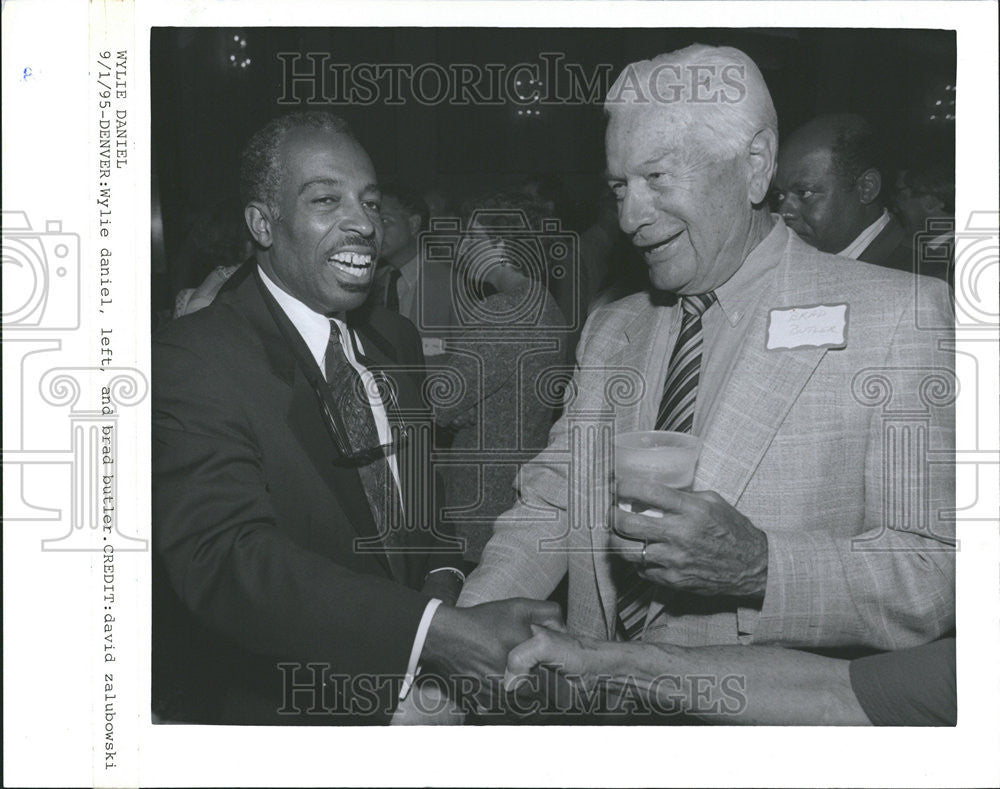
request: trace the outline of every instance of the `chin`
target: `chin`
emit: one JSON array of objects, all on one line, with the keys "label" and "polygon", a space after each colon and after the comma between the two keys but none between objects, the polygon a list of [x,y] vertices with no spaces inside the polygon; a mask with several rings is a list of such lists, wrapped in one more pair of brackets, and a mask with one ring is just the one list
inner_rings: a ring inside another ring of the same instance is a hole
[{"label": "chin", "polygon": [[683,276],[681,268],[675,263],[671,264],[660,263],[657,267],[650,268],[649,273],[649,279],[652,286],[658,290],[674,293],[679,292],[684,286],[688,284],[690,277]]},{"label": "chin", "polygon": [[811,233],[805,228],[797,227],[793,225],[787,225],[800,239],[815,247],[815,243]]},{"label": "chin", "polygon": [[356,291],[345,287],[338,293],[326,299],[326,309],[323,314],[330,314],[340,312],[348,312],[356,309],[364,303],[367,297],[369,291],[368,286]]}]

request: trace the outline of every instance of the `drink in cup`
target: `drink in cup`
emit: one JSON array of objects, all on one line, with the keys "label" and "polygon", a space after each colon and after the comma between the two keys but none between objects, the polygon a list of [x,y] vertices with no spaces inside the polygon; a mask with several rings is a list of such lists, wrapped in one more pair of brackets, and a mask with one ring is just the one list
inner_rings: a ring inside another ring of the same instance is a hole
[{"label": "drink in cup", "polygon": [[[701,439],[688,433],[652,430],[620,434],[614,438],[615,456],[615,475],[617,480],[627,479],[653,482],[679,489],[689,489],[693,483],[696,465],[702,444]],[[653,517],[663,517],[663,512],[655,508],[645,508],[637,502],[618,499],[618,507],[627,512],[639,513]]]}]

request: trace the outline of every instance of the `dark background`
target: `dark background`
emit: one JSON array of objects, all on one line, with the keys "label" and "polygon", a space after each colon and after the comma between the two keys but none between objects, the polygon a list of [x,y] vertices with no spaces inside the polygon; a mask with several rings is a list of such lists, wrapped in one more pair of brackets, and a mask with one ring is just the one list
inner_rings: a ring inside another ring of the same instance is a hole
[{"label": "dark background", "polygon": [[[783,135],[817,113],[850,110],[868,115],[883,132],[897,168],[927,155],[951,159],[954,154],[954,120],[942,118],[956,94],[944,89],[954,85],[956,51],[954,31],[837,29],[663,29],[261,28],[156,28],[151,33],[151,111],[154,215],[154,308],[167,308],[178,288],[194,286],[209,272],[185,253],[199,227],[239,210],[237,199],[238,153],[252,132],[275,115],[308,105],[279,105],[283,88],[280,52],[329,52],[329,63],[539,63],[539,52],[560,52],[590,75],[598,64],[611,64],[612,80],[625,64],[697,42],[739,47],[758,63],[770,88]],[[420,190],[439,184],[460,200],[484,189],[511,185],[534,173],[556,173],[569,189],[573,221],[581,228],[590,221],[601,181],[604,123],[600,104],[541,107],[541,115],[517,115],[517,105],[485,106],[424,105],[411,100],[401,106],[331,106],[348,121],[372,157],[381,181],[401,181]]]}]

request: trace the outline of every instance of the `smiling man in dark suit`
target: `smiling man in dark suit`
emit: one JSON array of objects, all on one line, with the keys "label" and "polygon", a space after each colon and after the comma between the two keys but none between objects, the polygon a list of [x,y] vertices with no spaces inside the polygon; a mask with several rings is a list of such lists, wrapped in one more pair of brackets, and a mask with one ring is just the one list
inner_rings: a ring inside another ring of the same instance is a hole
[{"label": "smiling man in dark suit", "polygon": [[[383,309],[364,307],[382,237],[380,195],[372,162],[342,120],[323,112],[304,112],[276,119],[255,134],[242,155],[241,174],[246,220],[256,245],[255,265],[248,265],[209,308],[170,324],[153,342],[154,708],[162,717],[224,723],[386,723],[419,669],[446,676],[501,673],[509,649],[531,635],[529,623],[558,618],[552,604],[513,600],[466,610],[451,607],[461,587],[460,550],[436,534],[426,513],[426,458],[421,451],[423,355],[413,324]],[[185,660],[191,672],[174,671]]]}]

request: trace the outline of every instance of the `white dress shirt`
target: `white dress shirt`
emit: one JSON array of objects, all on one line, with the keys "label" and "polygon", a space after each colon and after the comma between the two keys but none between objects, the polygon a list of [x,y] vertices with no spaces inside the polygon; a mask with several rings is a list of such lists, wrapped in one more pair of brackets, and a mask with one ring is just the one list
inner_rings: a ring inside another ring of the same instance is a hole
[{"label": "white dress shirt", "polygon": [[[340,339],[346,357],[364,381],[381,443],[388,445],[391,440],[391,433],[385,407],[378,395],[378,387],[370,385],[371,372],[360,363],[356,357],[354,345],[363,354],[364,350],[356,332],[349,332],[342,315],[329,317],[316,312],[272,282],[263,270],[258,266],[258,271],[264,284],[301,336],[325,378],[325,355],[330,336],[330,319],[334,320],[340,330]],[[407,695],[418,670],[420,656],[433,615],[441,601],[433,598],[427,603],[416,633],[400,695],[401,700]],[[394,452],[387,455],[402,507],[402,499],[397,462]]]},{"label": "white dress shirt", "polygon": [[841,256],[857,260],[862,253],[866,250],[871,243],[890,222],[890,216],[887,209],[884,208],[881,216],[858,235],[845,249],[837,254]]}]

